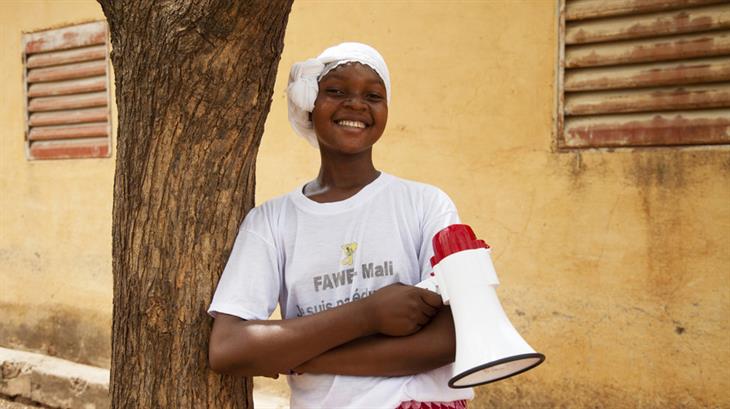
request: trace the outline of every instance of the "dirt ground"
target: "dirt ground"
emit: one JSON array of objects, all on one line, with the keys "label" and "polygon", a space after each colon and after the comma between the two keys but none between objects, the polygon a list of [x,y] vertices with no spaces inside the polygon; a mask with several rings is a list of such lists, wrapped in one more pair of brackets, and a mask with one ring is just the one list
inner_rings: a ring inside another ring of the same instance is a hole
[{"label": "dirt ground", "polygon": [[0,409],[36,409],[40,408],[36,406],[30,406],[23,404],[15,402],[10,401],[0,398]]}]

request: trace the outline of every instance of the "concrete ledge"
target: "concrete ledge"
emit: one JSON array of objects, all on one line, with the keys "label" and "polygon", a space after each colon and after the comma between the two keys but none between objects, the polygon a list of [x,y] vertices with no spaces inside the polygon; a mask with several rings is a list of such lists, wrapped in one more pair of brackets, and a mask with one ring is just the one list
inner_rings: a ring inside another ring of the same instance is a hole
[{"label": "concrete ledge", "polygon": [[40,407],[36,406],[28,406],[22,403],[11,401],[4,400],[0,395],[0,409],[37,409]]},{"label": "concrete ledge", "polygon": [[109,386],[109,370],[75,363],[57,358],[29,352],[0,348],[0,394],[15,398],[21,398],[54,408],[87,409],[105,409],[110,407],[108,392]]},{"label": "concrete ledge", "polygon": [[254,377],[253,383],[254,388],[253,393],[254,409],[289,409],[289,390],[285,380],[275,381],[271,379],[262,377]]},{"label": "concrete ledge", "polygon": [[[3,395],[11,398],[34,402],[50,408],[89,409],[103,409],[110,408],[109,387],[109,370],[107,369],[84,365],[45,355],[0,347],[0,400]],[[287,393],[257,383],[253,395],[255,407],[263,409],[288,409],[289,405]],[[2,409],[4,402],[0,402],[0,409]]]}]

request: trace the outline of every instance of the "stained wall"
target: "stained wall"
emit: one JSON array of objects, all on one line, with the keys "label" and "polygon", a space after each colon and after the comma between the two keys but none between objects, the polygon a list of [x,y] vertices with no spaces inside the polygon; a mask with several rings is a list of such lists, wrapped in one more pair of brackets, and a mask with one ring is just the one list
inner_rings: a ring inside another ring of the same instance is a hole
[{"label": "stained wall", "polygon": [[42,352],[93,365],[108,366],[110,353],[112,285],[111,270],[111,219],[114,158],[98,159],[35,161],[26,160],[24,148],[23,78],[21,54],[21,33],[105,18],[100,7],[95,1],[11,1],[0,2],[0,125],[0,248],[0,345]]},{"label": "stained wall", "polygon": [[[477,407],[609,407],[730,407],[730,244],[730,149],[722,147],[620,149],[560,152],[555,149],[556,3],[549,0],[481,2],[353,2],[297,1],[292,10],[271,110],[257,163],[257,204],[292,189],[316,175],[319,155],[288,128],[284,91],[290,63],[317,55],[325,47],[344,40],[366,41],[380,50],[389,64],[394,87],[388,126],[374,153],[377,168],[396,175],[437,185],[454,198],[463,220],[493,247],[493,256],[501,282],[499,294],[509,317],[531,345],[548,356],[542,367],[515,378],[477,389]],[[99,6],[90,1],[5,2],[0,7],[0,80],[2,101],[0,137],[0,262],[0,345],[38,350],[100,365],[108,364],[111,305],[111,203],[114,159],[40,162],[26,162],[22,148],[22,94],[19,32],[102,17]]]},{"label": "stained wall", "polygon": [[390,68],[394,88],[388,126],[374,153],[377,168],[396,175],[437,185],[455,200],[463,220],[493,247],[493,256],[501,282],[499,294],[510,319],[530,343],[548,357],[541,367],[512,379],[478,388],[476,407],[541,408],[730,407],[730,244],[730,149],[723,147],[624,149],[558,152],[554,147],[556,93],[557,5],[550,0],[441,3],[357,2],[344,6],[326,2],[295,2],[289,25],[272,108],[258,160],[257,203],[285,192],[317,175],[318,154],[288,129],[284,91],[290,63],[313,57],[327,46],[347,39],[370,43],[383,53]]}]

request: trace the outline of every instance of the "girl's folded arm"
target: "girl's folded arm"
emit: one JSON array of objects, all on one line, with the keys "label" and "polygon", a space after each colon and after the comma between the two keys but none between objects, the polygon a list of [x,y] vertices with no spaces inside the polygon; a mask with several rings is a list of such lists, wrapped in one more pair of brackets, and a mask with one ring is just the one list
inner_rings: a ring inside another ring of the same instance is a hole
[{"label": "girl's folded arm", "polygon": [[325,311],[319,314],[289,320],[244,320],[234,316],[219,313],[214,322],[209,344],[209,358],[211,369],[217,372],[234,375],[249,376],[259,375],[273,376],[279,373],[285,373],[295,366],[329,349],[356,338],[372,334],[371,325],[365,317],[356,318],[359,305],[352,303],[341,308]]},{"label": "girl's folded arm", "polygon": [[209,342],[209,363],[214,371],[233,375],[250,376],[273,376],[280,373],[286,373],[305,362],[327,351],[357,339],[379,333],[400,336],[412,334],[428,322],[437,310],[440,297],[426,290],[410,286],[395,284],[377,291],[369,297],[308,316],[283,320],[246,320],[230,315],[218,313],[213,325]]},{"label": "girl's folded arm", "polygon": [[453,362],[455,355],[455,337],[453,321],[450,308],[444,306],[430,322],[419,331],[408,336],[398,337],[375,335],[358,339],[324,353],[295,368],[294,372],[319,374],[323,373],[362,376],[401,376],[421,373]]}]

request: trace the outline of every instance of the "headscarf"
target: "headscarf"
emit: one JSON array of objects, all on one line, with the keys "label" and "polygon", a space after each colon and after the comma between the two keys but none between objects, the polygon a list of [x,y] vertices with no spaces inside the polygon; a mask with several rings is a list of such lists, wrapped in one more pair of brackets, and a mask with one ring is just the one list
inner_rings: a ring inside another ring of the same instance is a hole
[{"label": "headscarf", "polygon": [[390,103],[391,96],[389,71],[383,58],[377,50],[365,44],[353,42],[346,42],[326,49],[318,57],[293,64],[290,72],[287,89],[288,109],[288,118],[295,132],[306,139],[313,146],[318,148],[317,138],[309,115],[313,110],[318,91],[318,81],[332,70],[340,65],[352,62],[357,62],[369,66],[379,75],[385,85],[387,102]]}]

